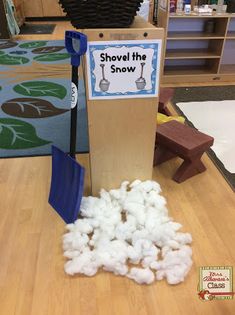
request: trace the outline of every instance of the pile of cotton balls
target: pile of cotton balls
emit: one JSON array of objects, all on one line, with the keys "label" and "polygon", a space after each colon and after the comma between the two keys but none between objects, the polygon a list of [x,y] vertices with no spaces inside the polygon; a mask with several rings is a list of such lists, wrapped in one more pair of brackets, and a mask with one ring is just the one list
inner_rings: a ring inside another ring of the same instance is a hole
[{"label": "pile of cotton balls", "polygon": [[182,282],[192,266],[192,251],[189,245],[192,241],[191,234],[177,231],[181,228],[181,224],[174,222],[168,215],[165,198],[160,195],[161,189],[159,184],[153,181],[144,181],[136,180],[130,184],[126,181],[122,183],[120,189],[111,190],[108,192],[102,189],[100,193],[100,198],[94,197],[83,197],[80,210],[81,218],[65,227],[70,231],[63,236],[63,242],[64,256],[70,259],[65,265],[65,272],[70,275],[78,273],[90,276],[95,275],[100,267],[117,275],[126,276],[141,284],[149,284],[156,280],[166,279],[169,284],[176,284]]}]

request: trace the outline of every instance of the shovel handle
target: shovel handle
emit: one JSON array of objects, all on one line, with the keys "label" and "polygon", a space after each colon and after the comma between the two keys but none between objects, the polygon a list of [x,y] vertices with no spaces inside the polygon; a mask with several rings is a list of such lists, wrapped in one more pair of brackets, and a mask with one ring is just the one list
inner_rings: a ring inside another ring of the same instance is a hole
[{"label": "shovel handle", "polygon": [[70,151],[69,155],[73,158],[75,158],[76,150],[76,143],[77,125],[77,109],[78,105],[77,103],[78,85],[78,67],[76,66],[72,66],[72,94],[73,92],[73,88],[77,90],[73,93],[76,93],[76,98],[75,102],[76,102],[75,106],[71,108],[71,114],[70,133]]},{"label": "shovel handle", "polygon": [[87,37],[86,35],[76,31],[65,31],[65,45],[68,52],[71,56],[72,74],[72,97],[76,98],[72,100],[71,113],[70,138],[70,153],[69,153],[72,158],[75,158],[76,150],[76,144],[77,122],[77,118],[78,96],[78,69],[80,62],[81,56],[85,54],[87,50]]}]

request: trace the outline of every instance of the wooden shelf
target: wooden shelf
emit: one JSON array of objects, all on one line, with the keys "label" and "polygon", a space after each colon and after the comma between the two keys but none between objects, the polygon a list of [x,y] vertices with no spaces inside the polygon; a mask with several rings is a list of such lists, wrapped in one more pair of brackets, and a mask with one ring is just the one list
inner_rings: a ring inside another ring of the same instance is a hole
[{"label": "wooden shelf", "polygon": [[216,14],[208,15],[210,14],[206,15],[201,15],[194,13],[189,14],[185,15],[185,14],[180,15],[175,13],[171,13],[170,15],[169,13],[169,18],[208,18],[206,19],[211,18],[224,18],[233,17],[235,16],[228,13],[218,15]]},{"label": "wooden shelf", "polygon": [[224,35],[219,33],[209,34],[201,32],[168,32],[167,40],[168,39],[174,40],[199,39],[223,39],[224,37]]},{"label": "wooden shelf", "polygon": [[235,39],[235,31],[228,31],[226,38],[227,39]]},{"label": "wooden shelf", "polygon": [[[200,15],[193,12],[188,15],[183,14],[179,15],[175,13],[170,13],[170,0],[166,0],[166,10],[158,9],[158,26],[166,29],[166,36],[164,62],[164,70],[162,78],[162,83],[173,84],[179,83],[181,84],[207,82],[213,82],[216,80],[235,82],[235,58],[232,57],[235,55],[235,15],[228,13],[218,15],[214,13],[211,15]],[[213,33],[206,33],[207,22],[213,19]],[[225,62],[229,64],[226,65],[222,64]]]},{"label": "wooden shelf", "polygon": [[181,75],[186,76],[186,75],[190,76],[195,75],[200,75],[216,74],[211,68],[203,66],[165,66],[164,71],[164,76],[176,76]]},{"label": "wooden shelf", "polygon": [[235,64],[222,64],[220,68],[220,74],[229,74],[234,75],[235,73]]},{"label": "wooden shelf", "polygon": [[220,55],[215,53],[216,52],[212,52],[205,49],[170,49],[166,51],[165,59],[192,59],[190,58],[199,59],[219,58],[220,58]]}]

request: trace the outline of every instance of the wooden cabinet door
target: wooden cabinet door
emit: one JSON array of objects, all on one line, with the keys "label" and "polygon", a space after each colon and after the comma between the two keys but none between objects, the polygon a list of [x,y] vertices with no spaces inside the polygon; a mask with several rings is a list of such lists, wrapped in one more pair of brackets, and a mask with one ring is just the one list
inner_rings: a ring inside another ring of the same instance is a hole
[{"label": "wooden cabinet door", "polygon": [[30,0],[28,1],[24,1],[24,11],[25,17],[43,17],[43,13],[42,2],[41,0]]},{"label": "wooden cabinet door", "polygon": [[3,1],[4,0],[0,0],[0,38],[2,39],[6,39],[10,38],[10,35],[8,27],[7,22],[5,11],[5,7]]},{"label": "wooden cabinet door", "polygon": [[15,6],[15,15],[18,25],[21,26],[24,22],[25,18],[24,13],[23,0],[13,0],[13,2]]},{"label": "wooden cabinet door", "polygon": [[57,16],[62,16],[64,15],[62,11],[59,3],[58,0],[42,0],[43,14],[43,16],[52,16],[50,17]]},{"label": "wooden cabinet door", "polygon": [[58,0],[26,0],[28,1],[24,1],[24,12],[26,17],[50,17],[63,16],[65,15],[60,6]]}]

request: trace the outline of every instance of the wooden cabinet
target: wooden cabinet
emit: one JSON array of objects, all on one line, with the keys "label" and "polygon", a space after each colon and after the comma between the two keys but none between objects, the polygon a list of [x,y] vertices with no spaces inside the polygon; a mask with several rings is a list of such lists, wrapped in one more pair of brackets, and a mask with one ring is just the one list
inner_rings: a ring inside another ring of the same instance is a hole
[{"label": "wooden cabinet", "polygon": [[24,1],[24,12],[26,17],[48,17],[65,16],[65,15],[58,1],[56,0],[31,0],[29,1]]},{"label": "wooden cabinet", "polygon": [[63,16],[64,14],[61,7],[58,2],[57,0],[42,0],[42,4],[43,16]]},{"label": "wooden cabinet", "polygon": [[25,19],[24,10],[24,5],[23,0],[13,0],[15,7],[16,10],[15,15],[18,25],[20,26],[24,23]]},{"label": "wooden cabinet", "polygon": [[[158,13],[158,25],[165,28],[166,35],[165,46],[164,70],[163,72],[162,83],[181,83],[219,81],[235,81],[235,19],[234,15],[228,14],[208,16],[201,16],[192,14],[188,15],[180,15],[169,13],[169,0],[165,7],[159,6]],[[212,22],[212,31],[208,32],[207,24]]]},{"label": "wooden cabinet", "polygon": [[5,9],[5,5],[4,0],[0,0],[0,39],[6,39],[10,38],[10,34],[8,28],[6,16]]}]

